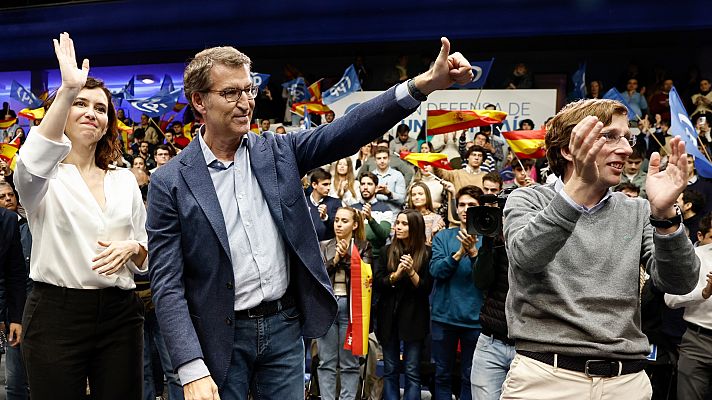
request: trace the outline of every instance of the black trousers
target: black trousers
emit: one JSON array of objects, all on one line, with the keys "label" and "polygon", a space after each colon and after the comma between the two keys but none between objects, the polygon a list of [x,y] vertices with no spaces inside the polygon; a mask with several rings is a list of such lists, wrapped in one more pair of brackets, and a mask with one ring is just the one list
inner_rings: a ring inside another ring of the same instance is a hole
[{"label": "black trousers", "polygon": [[93,290],[85,289],[72,289],[36,282],[26,304],[23,319],[23,335],[22,346],[32,400],[75,400],[84,398],[88,378],[92,400],[141,400],[143,383],[143,325],[144,306],[134,291],[111,288]]}]

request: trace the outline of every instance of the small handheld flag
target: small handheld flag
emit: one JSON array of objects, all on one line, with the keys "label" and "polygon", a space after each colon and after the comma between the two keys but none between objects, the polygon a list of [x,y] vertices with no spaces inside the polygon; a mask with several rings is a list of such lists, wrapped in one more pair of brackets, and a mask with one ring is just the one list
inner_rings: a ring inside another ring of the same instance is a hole
[{"label": "small handheld flag", "polygon": [[441,110],[428,110],[426,123],[427,127],[427,134],[430,135],[442,134],[455,131],[501,123],[507,117],[507,113],[499,110],[463,110],[459,111]]},{"label": "small handheld flag", "polygon": [[354,242],[352,246],[351,259],[350,292],[350,321],[347,327],[346,339],[344,345],[344,349],[349,350],[356,356],[363,356],[367,354],[368,350],[368,342],[370,317],[372,286],[372,272],[371,265],[364,262],[361,258],[357,247]]},{"label": "small handheld flag", "polygon": [[448,160],[448,156],[443,153],[426,153],[404,152],[400,152],[400,158],[422,169],[428,165],[438,168],[449,170],[453,169]]},{"label": "small handheld flag", "polygon": [[502,136],[506,139],[511,149],[519,159],[523,159],[544,158],[546,155],[545,140],[546,130],[528,130],[524,131],[516,131],[502,132]]}]

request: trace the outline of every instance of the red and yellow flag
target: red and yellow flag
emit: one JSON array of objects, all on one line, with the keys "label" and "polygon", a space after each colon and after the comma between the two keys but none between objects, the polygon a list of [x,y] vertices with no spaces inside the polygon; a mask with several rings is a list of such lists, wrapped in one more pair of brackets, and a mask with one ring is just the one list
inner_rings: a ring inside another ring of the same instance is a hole
[{"label": "red and yellow flag", "polygon": [[18,115],[32,121],[39,119],[41,119],[44,117],[45,111],[44,107],[38,107],[40,108],[32,109],[26,108],[22,110],[18,113]]},{"label": "red and yellow flag", "polygon": [[312,101],[308,102],[293,103],[291,107],[292,111],[302,116],[304,112],[304,107],[306,107],[309,113],[320,114],[326,114],[332,110],[329,107],[323,104],[319,101]]},{"label": "red and yellow flag", "polygon": [[194,122],[191,122],[183,126],[183,136],[192,141],[192,135],[191,133]]},{"label": "red and yellow flag", "polygon": [[12,126],[17,123],[17,118],[13,118],[5,120],[0,120],[0,129],[6,129]]},{"label": "red and yellow flag", "polygon": [[427,135],[433,135],[440,134],[477,127],[501,123],[507,116],[506,112],[495,110],[463,110],[459,111],[441,110],[427,110]]},{"label": "red and yellow flag", "polygon": [[347,328],[346,339],[343,349],[350,350],[354,356],[363,356],[367,354],[368,350],[368,343],[370,316],[372,287],[372,272],[371,265],[366,263],[361,258],[358,249],[354,242],[352,246],[351,262],[350,291],[350,321]]},{"label": "red and yellow flag", "polygon": [[321,102],[322,97],[321,92],[320,84],[321,84],[322,79],[321,79],[316,82],[315,82],[308,87],[308,90],[311,96],[310,96],[313,101]]},{"label": "red and yellow flag", "polygon": [[424,153],[404,152],[400,152],[400,158],[422,169],[425,165],[430,165],[434,167],[449,170],[453,169],[448,160],[448,156],[443,153]]},{"label": "red and yellow flag", "polygon": [[16,162],[16,154],[20,147],[21,144],[19,136],[12,141],[13,142],[8,143],[4,143],[0,144],[0,159],[1,159],[9,164],[11,169],[14,170]]},{"label": "red and yellow flag", "polygon": [[546,130],[542,129],[543,130],[534,130],[516,131],[502,132],[503,137],[507,140],[511,150],[515,152],[516,156],[521,159],[525,159],[542,158],[546,156],[545,140]]},{"label": "red and yellow flag", "polygon": [[260,129],[258,124],[256,123],[251,123],[250,126],[250,131],[251,131],[257,134],[260,134]]},{"label": "red and yellow flag", "polygon": [[131,143],[129,141],[129,135],[133,133],[133,128],[130,127],[126,125],[121,121],[117,118],[117,127],[121,135],[123,144],[124,146],[124,150],[127,151]]}]

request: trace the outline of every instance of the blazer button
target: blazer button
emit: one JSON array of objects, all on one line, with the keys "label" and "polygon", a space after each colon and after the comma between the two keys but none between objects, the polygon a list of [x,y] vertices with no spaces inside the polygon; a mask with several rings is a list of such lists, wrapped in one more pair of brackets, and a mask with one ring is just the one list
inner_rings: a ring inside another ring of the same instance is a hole
[{"label": "blazer button", "polygon": [[232,319],[229,317],[228,316],[225,320],[225,321],[228,326],[232,325]]},{"label": "blazer button", "polygon": [[230,282],[229,281],[226,285],[226,287],[228,290],[232,290],[233,288],[233,284]]}]

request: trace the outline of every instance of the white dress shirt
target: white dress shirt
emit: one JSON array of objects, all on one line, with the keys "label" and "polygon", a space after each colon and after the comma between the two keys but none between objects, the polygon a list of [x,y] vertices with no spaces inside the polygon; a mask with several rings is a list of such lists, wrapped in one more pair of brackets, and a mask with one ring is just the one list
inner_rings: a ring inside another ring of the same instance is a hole
[{"label": "white dress shirt", "polygon": [[92,259],[104,249],[97,241],[110,241],[137,240],[142,247],[147,248],[146,210],[134,175],[127,169],[108,170],[104,179],[105,206],[102,210],[75,165],[60,163],[71,152],[71,141],[64,135],[61,142],[55,142],[34,131],[34,126],[20,152],[14,179],[21,201],[27,212],[29,226],[33,236],[30,276],[32,280],[63,287],[81,289],[96,289],[110,287],[125,289],[134,289],[133,273],[147,273],[147,257],[142,266],[138,267],[130,260],[126,263],[126,267],[111,275],[102,275],[92,269]]},{"label": "white dress shirt", "polygon": [[676,295],[664,294],[665,303],[671,308],[676,308],[685,307],[684,318],[686,321],[707,329],[712,329],[712,297],[705,299],[702,295],[702,290],[707,286],[706,277],[708,273],[712,272],[712,244],[695,247],[695,251],[701,262],[698,283],[691,293],[683,295]]}]

